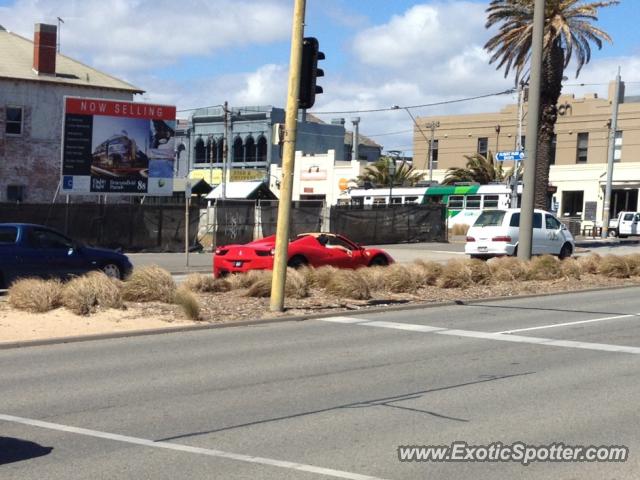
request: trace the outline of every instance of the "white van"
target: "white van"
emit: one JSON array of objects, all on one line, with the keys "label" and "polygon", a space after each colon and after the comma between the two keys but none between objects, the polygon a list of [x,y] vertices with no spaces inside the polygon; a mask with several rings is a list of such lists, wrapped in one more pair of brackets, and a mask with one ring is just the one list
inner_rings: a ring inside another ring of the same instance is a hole
[{"label": "white van", "polygon": [[[465,252],[473,258],[488,258],[498,256],[508,256],[517,255],[519,239],[520,209],[496,209],[494,210],[484,210],[467,233]],[[540,210],[534,210],[533,224],[532,255],[552,254],[563,258],[570,257],[575,250],[574,238],[565,226],[553,214]]]}]

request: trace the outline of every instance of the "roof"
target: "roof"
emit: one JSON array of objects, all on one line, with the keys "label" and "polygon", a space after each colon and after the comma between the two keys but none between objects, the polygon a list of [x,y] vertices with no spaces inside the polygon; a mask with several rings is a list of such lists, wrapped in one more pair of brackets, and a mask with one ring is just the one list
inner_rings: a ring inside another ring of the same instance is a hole
[{"label": "roof", "polygon": [[[260,181],[248,181],[228,182],[226,185],[226,199],[254,199],[260,189],[266,190],[270,195],[267,196],[274,199],[276,198],[263,181],[259,180]],[[222,194],[222,184],[215,187],[206,197],[208,199],[220,199]]]},{"label": "roof", "polygon": [[[369,146],[373,147],[382,148],[382,146],[378,144],[374,141],[359,132],[358,134],[359,140],[359,145]],[[311,113],[306,113],[306,120],[311,123],[328,124]],[[345,128],[345,145],[352,145],[353,141],[353,133]]]},{"label": "roof", "polygon": [[44,82],[65,85],[73,85],[86,87],[112,89],[134,93],[145,93],[141,89],[59,53],[56,56],[56,75],[40,75],[33,70],[33,61],[34,45],[32,41],[6,30],[0,26],[0,78],[19,80]]}]

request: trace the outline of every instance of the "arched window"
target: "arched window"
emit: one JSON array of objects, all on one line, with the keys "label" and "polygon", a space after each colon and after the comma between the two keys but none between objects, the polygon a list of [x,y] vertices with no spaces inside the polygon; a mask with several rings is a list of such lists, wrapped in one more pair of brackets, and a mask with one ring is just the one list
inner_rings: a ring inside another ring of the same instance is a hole
[{"label": "arched window", "polygon": [[246,159],[247,162],[255,162],[256,160],[256,147],[255,142],[252,136],[248,136],[245,141]]},{"label": "arched window", "polygon": [[236,137],[234,141],[233,148],[233,161],[236,162],[244,162],[244,146],[241,138],[240,137]]},{"label": "arched window", "polygon": [[198,137],[195,144],[194,151],[195,163],[204,163],[206,158],[206,151],[204,142],[201,137]]},{"label": "arched window", "polygon": [[217,154],[216,163],[220,163],[224,162],[224,138],[220,138],[217,143]]},{"label": "arched window", "polygon": [[267,160],[267,141],[265,137],[261,135],[258,139],[257,146],[257,161],[260,162],[266,162]]}]

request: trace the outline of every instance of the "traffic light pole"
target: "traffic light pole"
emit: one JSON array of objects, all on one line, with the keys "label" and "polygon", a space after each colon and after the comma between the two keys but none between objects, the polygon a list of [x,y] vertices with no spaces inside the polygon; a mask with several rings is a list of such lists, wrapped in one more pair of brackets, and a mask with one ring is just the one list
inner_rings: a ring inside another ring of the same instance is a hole
[{"label": "traffic light pole", "polygon": [[302,57],[304,23],[306,0],[295,0],[292,30],[287,104],[286,109],[281,188],[281,193],[279,201],[276,235],[276,240],[270,302],[270,311],[283,311],[287,263],[287,253],[289,240],[291,208],[295,155],[295,145],[296,141],[298,102],[300,87],[300,76]]},{"label": "traffic light pole", "polygon": [[530,84],[528,104],[528,117],[526,138],[531,140],[526,142],[525,155],[525,165],[523,179],[523,192],[520,219],[518,251],[518,257],[522,260],[530,260],[532,252],[532,241],[536,175],[537,133],[539,120],[541,85],[541,78],[543,47],[543,41],[545,14],[545,0],[535,0],[533,22]]}]

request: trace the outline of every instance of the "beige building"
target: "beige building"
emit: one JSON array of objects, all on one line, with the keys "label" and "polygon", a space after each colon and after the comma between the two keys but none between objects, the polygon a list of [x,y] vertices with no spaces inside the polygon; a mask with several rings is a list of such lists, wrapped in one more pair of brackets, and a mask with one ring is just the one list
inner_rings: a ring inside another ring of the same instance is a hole
[{"label": "beige building", "polygon": [[[550,183],[554,190],[552,206],[561,217],[579,217],[585,224],[601,222],[606,178],[608,142],[614,85],[610,84],[608,99],[600,98],[595,94],[588,94],[581,98],[576,98],[572,95],[561,96],[559,100],[559,114],[556,126],[555,151],[550,171]],[[440,122],[434,131],[433,167],[433,179],[440,181],[445,177],[448,167],[465,167],[465,155],[480,153],[515,150],[518,136],[518,105],[512,104],[496,113],[431,117],[421,117],[416,120],[422,132],[414,128],[414,163],[417,168],[428,172],[428,142],[425,137],[430,138],[432,122]],[[615,144],[615,157],[611,206],[612,216],[623,210],[637,210],[640,185],[640,97],[624,97],[624,84],[621,89],[618,123]],[[527,106],[525,102],[522,141],[526,145]],[[506,170],[512,167],[511,162],[504,162]]]}]

